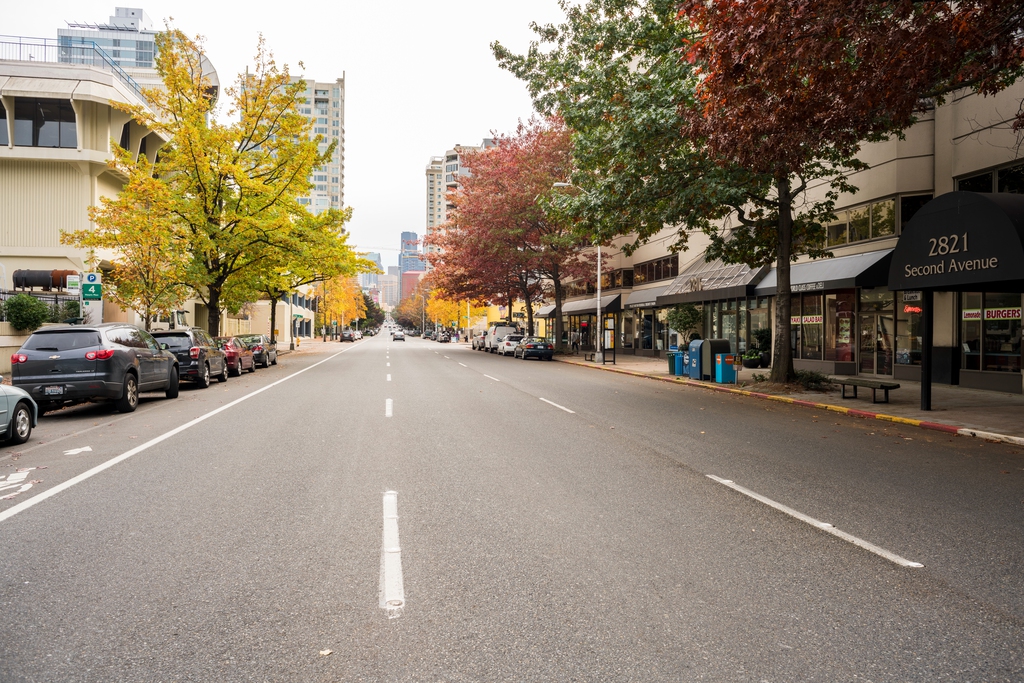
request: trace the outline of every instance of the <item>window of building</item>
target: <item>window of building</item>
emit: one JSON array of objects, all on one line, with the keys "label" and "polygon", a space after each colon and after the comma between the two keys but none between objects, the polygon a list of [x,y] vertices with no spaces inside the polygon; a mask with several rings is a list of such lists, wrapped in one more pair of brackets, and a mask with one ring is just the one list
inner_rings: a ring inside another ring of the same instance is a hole
[{"label": "window of building", "polygon": [[899,365],[921,365],[922,333],[921,319],[923,310],[922,305],[922,292],[908,291],[897,293],[896,324],[896,352],[895,363]]},{"label": "window of building", "polygon": [[848,241],[848,212],[844,211],[836,211],[837,221],[827,226],[827,246],[829,247],[845,245]]},{"label": "window of building", "polygon": [[999,192],[1003,192],[1024,194],[1024,163],[997,171],[997,187]]},{"label": "window of building", "polygon": [[8,126],[8,122],[6,108],[0,104],[0,145],[9,145]]},{"label": "window of building", "polygon": [[633,284],[639,284],[673,278],[678,275],[678,258],[676,254],[663,258],[635,265],[633,269]]},{"label": "window of building", "polygon": [[77,135],[74,111],[69,100],[33,98],[15,98],[15,119],[14,142],[15,146],[58,148],[77,148]]},{"label": "window of building", "polygon": [[934,197],[930,194],[900,196],[900,231],[902,232],[910,221],[919,210]]},{"label": "window of building", "polygon": [[990,193],[993,191],[993,174],[989,172],[982,174],[972,176],[958,180],[957,185],[957,190],[964,191]]}]

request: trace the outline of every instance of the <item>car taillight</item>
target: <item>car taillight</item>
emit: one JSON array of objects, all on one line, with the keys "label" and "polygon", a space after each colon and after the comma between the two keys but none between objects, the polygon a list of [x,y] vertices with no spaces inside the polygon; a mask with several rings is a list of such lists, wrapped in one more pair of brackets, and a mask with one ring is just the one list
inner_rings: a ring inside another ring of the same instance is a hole
[{"label": "car taillight", "polygon": [[261,352],[263,351],[263,347],[260,345],[256,345],[253,349],[254,352]]},{"label": "car taillight", "polygon": [[28,359],[27,355],[15,353],[11,357],[11,365],[22,363],[26,363]]},{"label": "car taillight", "polygon": [[102,349],[100,350],[87,352],[85,356],[86,360],[107,360],[114,356],[114,349]]},{"label": "car taillight", "polygon": [[547,345],[547,349],[552,350],[553,350],[553,345],[549,344]]},{"label": "car taillight", "polygon": [[189,350],[189,355],[191,359],[198,359],[202,350],[198,347],[191,347]]}]

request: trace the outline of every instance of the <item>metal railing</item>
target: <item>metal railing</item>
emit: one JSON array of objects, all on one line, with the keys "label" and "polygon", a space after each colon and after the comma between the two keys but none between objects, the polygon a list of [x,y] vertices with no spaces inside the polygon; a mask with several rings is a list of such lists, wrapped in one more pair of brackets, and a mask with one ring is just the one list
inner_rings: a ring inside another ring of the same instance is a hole
[{"label": "metal railing", "polygon": [[0,61],[17,61],[68,64],[91,66],[111,73],[146,102],[141,86],[100,47],[94,42],[90,41],[78,43],[64,44],[57,40],[41,38],[32,38],[0,35]]}]

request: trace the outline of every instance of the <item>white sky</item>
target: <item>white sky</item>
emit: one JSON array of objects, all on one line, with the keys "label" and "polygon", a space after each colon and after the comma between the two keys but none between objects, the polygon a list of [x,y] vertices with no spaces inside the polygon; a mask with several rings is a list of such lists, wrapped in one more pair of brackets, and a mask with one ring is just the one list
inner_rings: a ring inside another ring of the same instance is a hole
[{"label": "white sky", "polygon": [[259,0],[243,3],[150,0],[138,3],[86,0],[50,0],[38,5],[32,2],[7,3],[2,34],[55,39],[65,21],[106,22],[117,4],[142,7],[158,28],[167,17],[188,34],[205,36],[209,54],[225,87],[249,64],[261,31],[280,64],[287,63],[294,75],[299,75],[298,61],[305,62],[304,76],[327,82],[346,75],[346,133],[345,200],[354,210],[351,243],[363,251],[380,251],[385,266],[396,265],[401,231],[410,230],[422,235],[426,225],[424,171],[430,156],[440,155],[456,144],[477,144],[492,131],[511,132],[520,118],[528,118],[533,110],[524,84],[497,66],[488,46],[493,40],[522,53],[532,37],[529,21],[561,23],[563,16],[555,0],[446,0],[442,2],[411,0],[383,3],[361,1],[271,3]]}]

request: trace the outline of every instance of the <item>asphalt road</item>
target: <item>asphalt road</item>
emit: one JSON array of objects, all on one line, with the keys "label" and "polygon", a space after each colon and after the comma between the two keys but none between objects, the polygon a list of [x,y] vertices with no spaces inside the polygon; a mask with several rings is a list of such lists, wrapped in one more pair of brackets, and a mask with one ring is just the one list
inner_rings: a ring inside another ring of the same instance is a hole
[{"label": "asphalt road", "polygon": [[28,445],[0,448],[0,496],[30,487],[0,504],[0,681],[1024,681],[1024,456],[1018,448],[548,362],[515,360],[413,338],[403,343],[377,337],[316,353],[285,355],[278,366],[202,390],[186,387],[175,401],[154,393],[130,416],[89,404],[44,417]]}]

